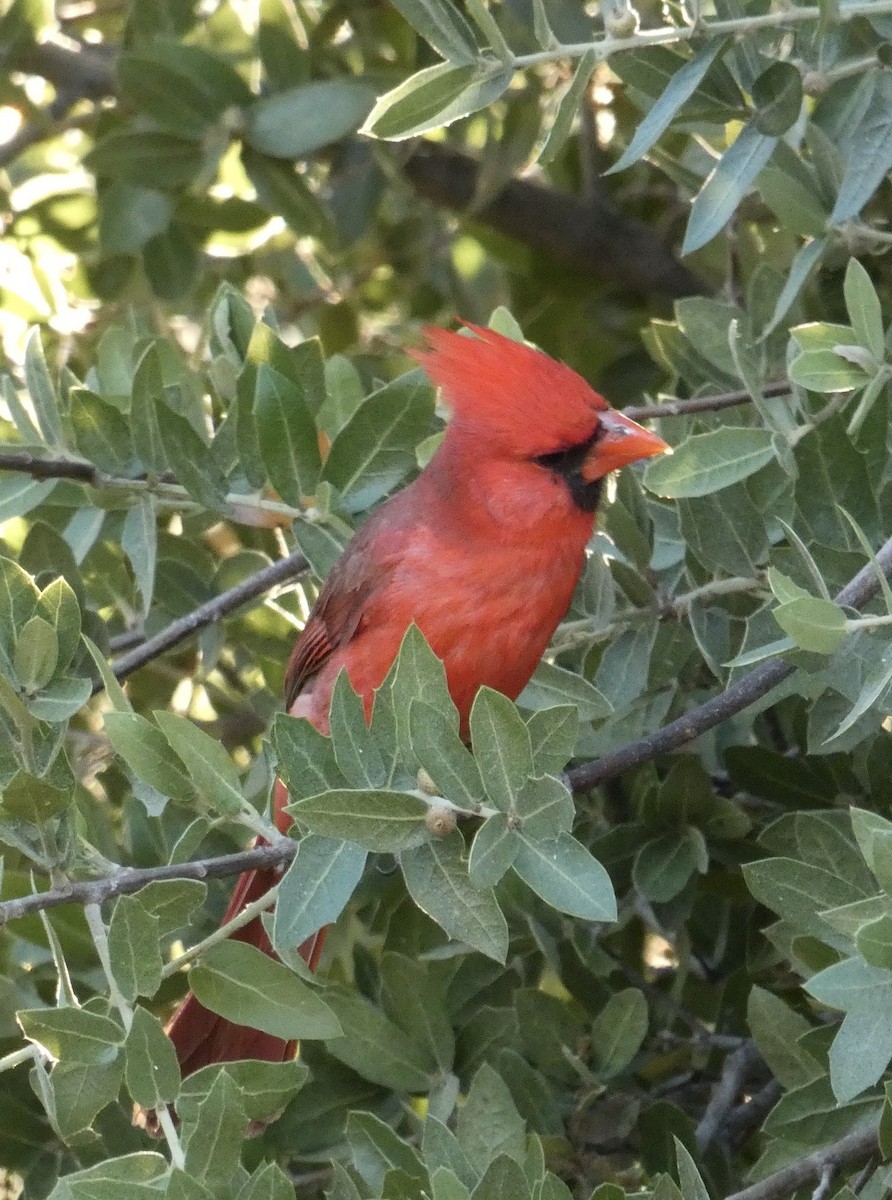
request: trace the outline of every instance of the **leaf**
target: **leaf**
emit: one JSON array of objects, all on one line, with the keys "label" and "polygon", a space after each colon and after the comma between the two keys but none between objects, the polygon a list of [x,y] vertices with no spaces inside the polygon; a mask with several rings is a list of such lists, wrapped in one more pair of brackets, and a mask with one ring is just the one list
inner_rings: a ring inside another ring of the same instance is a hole
[{"label": "leaf", "polygon": [[753,123],[744,127],[710,174],[694,200],[683,243],[682,254],[689,254],[705,245],[723,228],[754,181],[773,153],[777,139],[760,132]]},{"label": "leaf", "polygon": [[847,619],[842,609],[831,601],[815,597],[806,597],[789,601],[773,610],[774,617],[785,633],[793,639],[799,648],[825,654],[833,654],[839,649],[845,639],[847,631]]},{"label": "leaf", "polygon": [[148,494],[143,494],[127,512],[121,536],[121,545],[131,564],[142,601],[143,617],[147,615],[152,603],[157,552],[157,529],[154,499]]},{"label": "leaf", "polygon": [[667,902],[679,894],[692,876],[702,865],[699,854],[702,846],[696,830],[688,828],[650,840],[639,849],[633,867],[633,881],[637,889],[647,899],[659,903]]},{"label": "leaf", "polygon": [[847,1013],[835,1037],[829,1053],[830,1077],[833,1092],[840,1104],[847,1103],[879,1082],[892,1058],[892,975],[890,975],[885,992],[872,1007]]},{"label": "leaf", "polygon": [[743,870],[745,880],[750,891],[756,899],[792,923],[801,932],[832,944],[833,936],[829,926],[818,915],[821,910],[847,904],[864,898],[864,893],[846,879],[820,868],[791,858],[780,857],[760,860],[744,865]]},{"label": "leaf", "polygon": [[803,1085],[821,1076],[821,1065],[799,1040],[812,1029],[808,1021],[777,996],[755,985],[750,991],[747,1008],[747,1022],[759,1050],[772,1072],[785,1089],[792,1089]]},{"label": "leaf", "polygon": [[108,941],[112,972],[119,988],[125,999],[131,1002],[139,995],[153,996],[160,986],[162,977],[162,963],[159,943],[160,937],[160,920],[144,908],[137,896],[125,896],[116,900],[108,930]]},{"label": "leaf", "polygon": [[303,1038],[308,1039],[337,1037],[341,1027],[332,1009],[318,997],[316,992],[283,965],[252,946],[242,942],[227,941],[210,948],[189,974],[190,987],[203,1005],[234,1023],[248,1026],[284,1040]]},{"label": "leaf", "polygon": [[34,328],[28,336],[25,349],[25,379],[28,391],[43,438],[50,447],[59,448],[64,447],[59,412],[59,402],[56,389],[49,372],[43,347],[39,328]]},{"label": "leaf", "polygon": [[163,794],[183,802],[192,796],[192,786],[177,764],[173,762],[168,740],[159,729],[137,713],[106,713],[106,732],[111,743],[133,773]]},{"label": "leaf", "polygon": [[235,1083],[247,1117],[255,1121],[267,1121],[277,1116],[293,1096],[302,1088],[309,1078],[308,1068],[302,1063],[292,1060],[277,1062],[247,1060],[240,1062],[215,1063],[200,1069],[187,1076],[183,1081],[176,1107],[182,1121],[194,1122],[198,1117],[199,1107],[208,1094],[221,1070],[225,1070]]},{"label": "leaf", "polygon": [[318,150],[356,131],[368,115],[375,100],[374,90],[363,79],[346,77],[338,79],[316,80],[256,99],[245,111],[244,140],[257,152],[291,160],[307,158]]},{"label": "leaf", "polygon": [[525,1125],[504,1082],[490,1065],[484,1063],[475,1074],[463,1105],[458,1110],[456,1130],[461,1149],[474,1168],[482,1174],[490,1162],[500,1154],[506,1154],[519,1163],[523,1162],[525,1154]]},{"label": "leaf", "polygon": [[35,614],[18,632],[15,648],[13,666],[22,689],[27,694],[34,694],[49,683],[56,670],[59,653],[58,639],[52,624]]},{"label": "leaf", "polygon": [[386,140],[402,140],[451,123],[493,103],[505,92],[511,82],[512,71],[499,64],[479,64],[457,65],[441,63],[418,72],[378,99],[360,132]]},{"label": "leaf", "polygon": [[492,890],[477,888],[470,882],[462,856],[464,843],[460,833],[454,830],[445,837],[437,838],[401,853],[400,860],[407,888],[418,907],[440,925],[449,936],[463,942],[498,962],[504,963],[508,947],[508,928]]},{"label": "leaf", "polygon": [[556,774],[563,771],[572,756],[579,733],[579,712],[573,705],[558,705],[533,712],[526,722],[530,736],[535,770],[545,774]]},{"label": "leaf", "polygon": [[415,468],[415,445],[430,429],[433,412],[432,389],[420,371],[412,371],[370,394],[337,434],[331,446],[321,476],[339,489],[348,512],[362,511],[381,498]]},{"label": "leaf", "polygon": [[637,1054],[647,1034],[649,1025],[648,1006],[643,993],[638,988],[627,988],[612,995],[596,1017],[592,1027],[592,1045],[600,1074],[608,1078],[614,1076],[626,1069]]},{"label": "leaf", "polygon": [[459,10],[448,0],[393,0],[393,5],[402,15],[429,43],[443,58],[453,63],[472,63],[477,60],[479,53],[474,32]]},{"label": "leaf", "polygon": [[821,261],[828,246],[827,238],[815,237],[805,243],[797,253],[790,268],[789,274],[777,299],[770,321],[759,336],[762,341],[778,327],[800,294],[813,270]]},{"label": "leaf", "polygon": [[572,796],[566,784],[551,776],[531,778],[525,782],[516,796],[514,808],[519,819],[519,828],[527,840],[551,839],[571,830],[575,813]]},{"label": "leaf", "polygon": [[271,482],[284,501],[296,507],[302,506],[315,490],[321,465],[316,426],[304,395],[280,372],[261,362],[257,368],[253,407],[253,413],[260,454]]},{"label": "leaf", "polygon": [[342,1033],[326,1042],[326,1049],[340,1061],[351,1067],[365,1078],[386,1088],[413,1093],[427,1093],[432,1083],[431,1061],[427,1053],[403,1031],[357,993],[333,990],[328,995],[332,1009],[339,1019]]},{"label": "leaf", "polygon": [[278,758],[278,769],[292,794],[298,790],[315,794],[343,786],[346,782],[336,763],[331,738],[323,735],[305,718],[295,718],[283,713],[277,713],[272,728],[272,739]]},{"label": "leaf", "polygon": [[769,65],[755,80],[752,87],[752,97],[756,112],[753,125],[763,134],[778,138],[787,132],[800,116],[803,98],[802,74],[792,63],[778,61]]},{"label": "leaf", "polygon": [[446,1009],[444,988],[426,964],[419,963],[404,955],[387,951],[381,959],[381,1000],[388,1017],[408,1035],[416,1046],[428,1053],[432,1063],[445,1072],[452,1067],[455,1054],[455,1038],[450,1017]]},{"label": "leaf", "polygon": [[361,879],[366,860],[366,852],[355,844],[310,834],[299,842],[295,856],[279,885],[273,923],[272,943],[276,949],[292,949],[324,926],[337,920]]},{"label": "leaf", "polygon": [[353,790],[337,789],[288,804],[286,811],[313,832],[329,838],[345,839],[375,852],[396,853],[417,843],[427,837],[425,819],[429,810],[424,800],[405,792],[382,790]]},{"label": "leaf", "polygon": [[551,663],[541,662],[516,703],[523,707],[537,709],[547,708],[557,704],[573,704],[577,709],[581,721],[602,720],[614,712],[610,701],[586,679],[576,673]]},{"label": "leaf", "polygon": [[674,73],[666,87],[637,128],[632,141],[615,164],[605,174],[609,175],[625,169],[640,159],[650,149],[669,126],[687,100],[694,94],[710,67],[727,44],[726,38],[715,38],[705,44],[703,49]]},{"label": "leaf", "polygon": [[124,1040],[124,1031],[117,1022],[101,1014],[71,1007],[20,1010],[16,1015],[16,1020],[28,1040],[39,1044],[55,1059],[67,1062],[89,1064],[106,1064],[114,1061]]},{"label": "leaf", "polygon": [[356,1170],[369,1186],[377,1191],[382,1187],[387,1171],[399,1170],[425,1186],[429,1177],[415,1150],[386,1124],[371,1113],[350,1112],[346,1125],[346,1137],[351,1149]]},{"label": "leaf", "polygon": [[198,1107],[195,1120],[188,1123],[183,1131],[185,1158],[184,1169],[189,1176],[220,1194],[220,1189],[231,1182],[240,1164],[241,1148],[247,1125],[247,1117],[235,1082],[225,1069],[220,1071],[211,1088]]},{"label": "leaf", "polygon": [[118,130],[101,139],[85,158],[85,165],[99,176],[118,178],[133,184],[152,187],[162,180],[167,188],[176,189],[187,186],[198,173],[202,166],[201,148],[198,142],[166,132]]},{"label": "leaf", "polygon": [[710,1200],[709,1193],[690,1153],[678,1137],[673,1136],[681,1191],[685,1200]]},{"label": "leaf", "polygon": [[176,1049],[157,1018],[141,1006],[135,1006],[132,1024],[126,1039],[125,1083],[134,1103],[150,1109],[175,1100],[180,1089],[180,1071]]},{"label": "leaf", "polygon": [[138,1152],[114,1158],[109,1158],[88,1168],[65,1175],[51,1192],[51,1200],[116,1200],[125,1194],[144,1200],[159,1195],[158,1183],[169,1169],[169,1164],[162,1154],[154,1152]]},{"label": "leaf", "polygon": [[483,822],[474,837],[468,861],[468,872],[471,880],[477,887],[494,887],[514,862],[520,843],[517,833],[510,827],[508,817],[503,813],[499,813]]},{"label": "leaf", "polygon": [[476,762],[488,797],[495,806],[505,812],[513,810],[516,794],[534,771],[529,731],[512,702],[502,694],[484,686],[478,693],[471,709],[469,724]]},{"label": "leaf", "polygon": [[174,752],[180,759],[199,793],[204,796],[213,811],[229,815],[237,815],[245,805],[236,767],[222,743],[213,738],[188,719],[166,711],[156,711],[153,715]]},{"label": "leaf", "polygon": [[652,461],[645,470],[643,482],[649,490],[660,496],[674,498],[704,496],[734,484],[752,475],[775,458],[774,435],[766,429],[725,426],[707,433],[691,435],[668,456]]},{"label": "leaf", "polygon": [[617,919],[616,901],[610,878],[603,866],[567,831],[553,839],[533,841],[522,835],[512,868],[528,886],[547,903],[561,911],[588,920],[612,922]]},{"label": "leaf", "polygon": [[856,258],[851,258],[847,266],[844,283],[844,294],[848,316],[858,340],[869,350],[876,362],[881,363],[885,356],[885,335],[879,298],[868,273],[862,264]]},{"label": "leaf", "polygon": [[538,156],[538,160],[543,166],[552,163],[560,153],[570,135],[573,121],[579,110],[584,93],[598,62],[597,52],[589,49],[581,58],[570,82],[566,87],[547,129],[547,136]]},{"label": "leaf", "polygon": [[846,163],[843,178],[830,219],[837,225],[856,217],[880,185],[884,177],[892,166],[892,72],[885,70],[866,72],[859,86],[860,119],[854,130],[849,130],[845,139]]},{"label": "leaf", "polygon": [[409,707],[409,732],[413,753],[418,762],[428,773],[442,795],[460,807],[474,811],[483,799],[484,789],[476,763],[456,730],[454,721],[422,700],[413,699]]}]

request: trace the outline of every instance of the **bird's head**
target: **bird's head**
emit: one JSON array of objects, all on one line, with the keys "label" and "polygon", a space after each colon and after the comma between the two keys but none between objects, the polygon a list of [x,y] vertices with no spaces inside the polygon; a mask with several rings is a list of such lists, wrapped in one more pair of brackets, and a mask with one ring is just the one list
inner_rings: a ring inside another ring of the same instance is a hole
[{"label": "bird's head", "polygon": [[572,369],[537,350],[485,328],[467,324],[471,337],[430,326],[423,330],[430,348],[411,353],[441,390],[452,412],[452,428],[474,439],[491,456],[528,461],[565,478],[580,505],[590,493],[593,507],[597,500],[597,481],[612,471],[637,460],[668,452],[669,448],[661,438],[616,411]]}]

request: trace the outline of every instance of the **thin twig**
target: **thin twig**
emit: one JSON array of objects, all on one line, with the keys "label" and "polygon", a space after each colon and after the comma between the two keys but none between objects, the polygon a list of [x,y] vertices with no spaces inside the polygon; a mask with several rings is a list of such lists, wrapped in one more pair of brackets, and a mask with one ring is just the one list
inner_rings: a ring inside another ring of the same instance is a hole
[{"label": "thin twig", "polygon": [[[112,671],[119,680],[124,679],[146,664],[206,627],[215,623],[242,605],[256,598],[276,585],[297,577],[309,568],[309,563],[300,552],[294,552],[260,571],[238,584],[214,597],[183,617],[174,621],[158,634],[142,643],[133,650],[123,655],[112,664]],[[94,695],[103,689],[102,681],[96,681],[93,686]]]},{"label": "thin twig", "polygon": [[838,1171],[868,1159],[878,1151],[877,1128],[873,1126],[865,1129],[856,1130],[836,1142],[813,1153],[795,1161],[764,1179],[726,1198],[726,1200],[780,1200],[808,1184],[821,1182],[829,1165]]},{"label": "thin twig", "polygon": [[764,1119],[782,1096],[783,1090],[779,1082],[772,1079],[748,1100],[738,1106],[728,1115],[723,1132],[722,1141],[733,1149],[743,1142],[752,1130],[761,1125]]},{"label": "thin twig", "polygon": [[[638,422],[645,420],[666,417],[674,417],[708,411],[716,411],[753,402],[751,394],[745,388],[731,391],[652,405],[630,406],[623,409],[624,415]],[[772,398],[790,394],[792,389],[788,380],[780,380],[765,384],[762,388],[763,396]]]},{"label": "thin twig", "polygon": [[[761,664],[727,689],[658,730],[596,760],[573,767],[566,774],[567,783],[575,791],[585,791],[609,781],[631,768],[653,760],[663,754],[687,744],[760,700],[796,671],[796,665],[776,656]],[[835,603],[858,610],[876,595],[880,587],[873,563],[868,563],[835,597]],[[876,554],[875,563],[885,576],[892,574],[892,537]]]},{"label": "thin twig", "polygon": [[761,1056],[753,1040],[747,1040],[725,1059],[720,1077],[696,1130],[696,1144],[701,1153],[705,1152],[716,1138],[728,1117],[751,1069]]},{"label": "thin twig", "polygon": [[298,845],[290,839],[283,839],[280,843],[255,847],[250,850],[201,860],[141,869],[124,867],[100,879],[75,882],[64,888],[58,888],[5,901],[0,904],[0,928],[8,922],[36,912],[70,903],[82,905],[98,904],[121,895],[135,893],[151,882],[186,879],[202,881],[206,879],[232,876],[254,869],[273,868],[290,863]]}]

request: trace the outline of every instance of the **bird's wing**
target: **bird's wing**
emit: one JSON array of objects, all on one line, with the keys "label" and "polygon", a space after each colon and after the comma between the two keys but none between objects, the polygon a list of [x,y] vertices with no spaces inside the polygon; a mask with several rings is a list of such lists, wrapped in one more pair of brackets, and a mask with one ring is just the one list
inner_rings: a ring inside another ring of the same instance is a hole
[{"label": "bird's wing", "polygon": [[381,579],[381,573],[361,542],[366,539],[356,538],[356,549],[351,546],[333,568],[292,651],[285,674],[285,703],[287,712],[307,684],[322,668],[335,651],[350,641],[361,622],[366,601]]}]

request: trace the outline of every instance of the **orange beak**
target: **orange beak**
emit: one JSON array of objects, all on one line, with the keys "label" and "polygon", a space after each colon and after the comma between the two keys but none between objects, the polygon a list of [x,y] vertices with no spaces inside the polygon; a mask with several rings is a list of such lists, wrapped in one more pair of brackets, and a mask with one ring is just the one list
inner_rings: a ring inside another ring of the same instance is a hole
[{"label": "orange beak", "polygon": [[597,439],[582,466],[582,477],[590,482],[628,464],[641,459],[672,452],[671,447],[655,434],[618,412],[611,409],[599,415],[600,435]]}]

